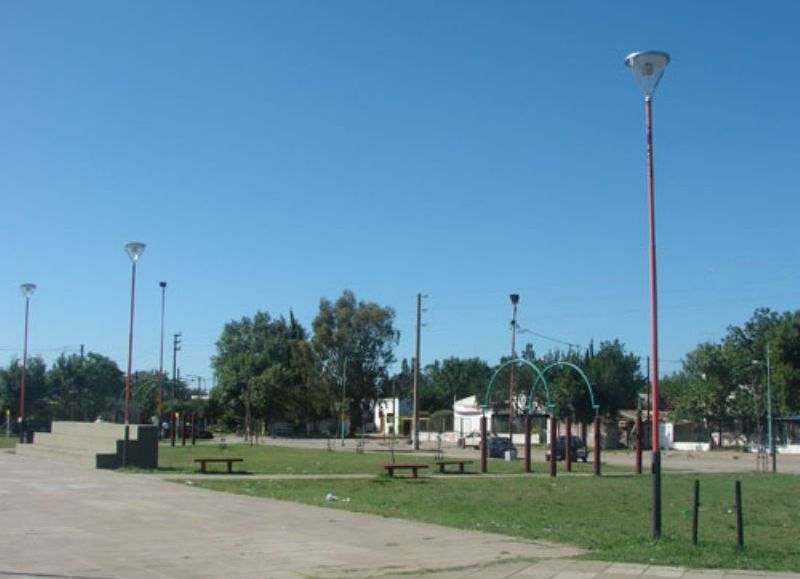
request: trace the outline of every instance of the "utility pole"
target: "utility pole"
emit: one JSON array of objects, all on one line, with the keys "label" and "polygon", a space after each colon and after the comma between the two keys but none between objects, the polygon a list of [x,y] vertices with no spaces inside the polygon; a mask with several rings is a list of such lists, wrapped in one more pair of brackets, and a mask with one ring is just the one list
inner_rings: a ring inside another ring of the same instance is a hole
[{"label": "utility pole", "polygon": [[[510,370],[509,410],[509,421],[508,426],[509,440],[513,440],[513,424],[515,412],[515,407],[516,365],[512,363]],[[512,339],[511,354],[512,360],[516,358],[515,342],[517,322],[516,323],[517,311],[517,305],[519,301],[519,294],[510,294],[510,298],[512,305],[512,319],[511,323],[512,331]]]},{"label": "utility pole", "polygon": [[160,281],[159,285],[161,289],[161,316],[160,339],[160,354],[159,377],[159,382],[157,412],[157,415],[159,419],[159,432],[160,430],[162,412],[164,381],[163,365],[164,359],[164,332],[165,310],[165,294],[167,285],[167,281]]},{"label": "utility pole", "polygon": [[414,363],[413,386],[413,405],[412,428],[412,446],[413,450],[419,450],[419,412],[418,395],[420,367],[420,347],[421,331],[422,297],[428,297],[418,293],[417,298],[416,323],[416,342]]},{"label": "utility pole", "polygon": [[773,429],[771,382],[771,373],[770,352],[769,343],[766,346],[767,391],[768,437],[768,451],[771,457],[771,468],[773,475],[777,470],[775,441],[773,437]]},{"label": "utility pole", "polygon": [[177,370],[177,352],[181,350],[181,343],[182,333],[179,332],[173,335],[173,374],[172,389],[172,393],[171,397],[173,405],[175,401],[175,388],[177,381],[178,377]]},{"label": "utility pole", "polygon": [[647,360],[646,376],[648,388],[647,389],[647,400],[646,421],[649,425],[650,419],[651,395],[650,362],[650,356],[647,356],[646,360]]}]

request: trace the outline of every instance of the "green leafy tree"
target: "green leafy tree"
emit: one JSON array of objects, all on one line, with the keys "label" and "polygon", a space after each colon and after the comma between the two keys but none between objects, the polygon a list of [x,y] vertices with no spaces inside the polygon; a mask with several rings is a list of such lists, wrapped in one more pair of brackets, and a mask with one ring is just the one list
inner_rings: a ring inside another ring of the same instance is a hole
[{"label": "green leafy tree", "polygon": [[626,352],[623,345],[618,340],[602,342],[596,352],[591,352],[586,372],[592,384],[601,415],[613,419],[617,418],[620,410],[635,408],[637,404],[638,393],[645,385],[645,380],[640,371],[640,358],[631,353]]},{"label": "green leafy tree", "polygon": [[[26,374],[25,403],[25,412],[26,420],[39,420],[45,422],[50,421],[52,417],[47,400],[46,366],[42,358],[36,356],[28,358]],[[11,360],[6,368],[0,369],[0,393],[3,410],[9,409],[12,416],[18,415],[20,404],[21,378],[22,372],[22,361],[15,358]]]},{"label": "green leafy tree", "polygon": [[97,353],[90,352],[84,357],[75,354],[68,356],[60,355],[46,375],[47,390],[46,403],[49,407],[51,418],[59,420],[68,420],[89,421],[114,410],[115,402],[124,400],[124,376],[114,361]]},{"label": "green leafy tree", "polygon": [[212,392],[209,409],[230,427],[243,428],[247,434],[253,434],[255,420],[263,420],[268,424],[277,420],[285,420],[297,423],[303,420],[309,421],[318,417],[324,405],[325,392],[316,387],[318,381],[314,372],[313,354],[307,340],[306,332],[291,314],[288,322],[282,317],[274,319],[264,312],[257,312],[254,317],[227,323],[217,344],[217,354],[212,361],[219,382]]},{"label": "green leafy tree", "polygon": [[452,357],[441,361],[437,361],[425,368],[425,385],[420,394],[420,406],[423,410],[431,412],[452,408],[454,400],[485,391],[492,374],[491,369],[486,362],[478,358],[463,359]]},{"label": "green leafy tree", "polygon": [[350,425],[351,435],[367,413],[368,405],[382,394],[387,384],[389,366],[394,360],[393,349],[399,338],[399,333],[394,327],[394,309],[371,302],[358,301],[352,291],[346,290],[334,303],[324,298],[320,302],[319,311],[312,324],[313,336],[311,343],[328,386],[332,390],[347,387],[347,402],[351,418]]}]

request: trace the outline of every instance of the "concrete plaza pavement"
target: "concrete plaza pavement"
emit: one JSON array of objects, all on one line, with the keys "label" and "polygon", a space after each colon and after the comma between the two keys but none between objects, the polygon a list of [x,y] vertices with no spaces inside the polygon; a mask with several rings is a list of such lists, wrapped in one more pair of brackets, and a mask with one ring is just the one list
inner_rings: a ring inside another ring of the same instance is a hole
[{"label": "concrete plaza pavement", "polygon": [[376,577],[400,574],[436,578],[459,577],[565,579],[748,579],[772,577],[800,579],[800,575],[710,571],[686,571],[681,569],[575,560],[580,551],[569,546],[540,543],[350,512],[203,490],[184,482],[167,481],[157,475],[129,474],[96,470],[0,451],[0,577],[95,579],[150,578]]}]

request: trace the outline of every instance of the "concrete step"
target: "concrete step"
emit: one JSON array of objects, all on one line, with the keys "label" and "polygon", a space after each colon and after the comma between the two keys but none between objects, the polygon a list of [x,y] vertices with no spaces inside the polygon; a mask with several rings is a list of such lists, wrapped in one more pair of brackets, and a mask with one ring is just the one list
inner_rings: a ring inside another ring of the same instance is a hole
[{"label": "concrete step", "polygon": [[95,454],[82,452],[60,450],[44,447],[39,447],[35,444],[17,444],[15,452],[19,455],[62,462],[91,467],[95,467],[96,463]]},{"label": "concrete step", "polygon": [[68,450],[73,449],[81,451],[99,453],[116,452],[117,438],[99,438],[92,436],[88,436],[68,435],[56,433],[36,433],[34,436],[34,446]]}]

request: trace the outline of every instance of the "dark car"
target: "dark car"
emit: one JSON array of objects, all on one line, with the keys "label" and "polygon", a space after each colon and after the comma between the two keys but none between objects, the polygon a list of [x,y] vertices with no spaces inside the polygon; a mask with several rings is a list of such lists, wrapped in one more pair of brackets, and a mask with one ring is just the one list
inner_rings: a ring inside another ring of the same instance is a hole
[{"label": "dark car", "polygon": [[212,439],[214,438],[213,433],[207,430],[201,430],[197,432],[196,437],[198,439]]},{"label": "dark car", "polygon": [[[584,463],[587,462],[588,452],[583,439],[577,436],[570,436],[570,457],[572,461],[582,460]],[[565,460],[566,456],[566,436],[560,436],[556,439],[555,450],[556,461]],[[548,446],[545,458],[546,462],[550,460],[550,450]]]},{"label": "dark car", "polygon": [[488,456],[495,458],[504,458],[506,451],[512,451],[516,453],[516,448],[509,438],[493,437],[488,439]]}]

